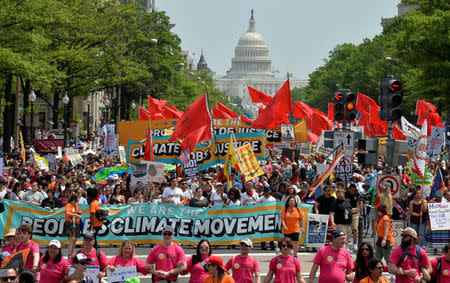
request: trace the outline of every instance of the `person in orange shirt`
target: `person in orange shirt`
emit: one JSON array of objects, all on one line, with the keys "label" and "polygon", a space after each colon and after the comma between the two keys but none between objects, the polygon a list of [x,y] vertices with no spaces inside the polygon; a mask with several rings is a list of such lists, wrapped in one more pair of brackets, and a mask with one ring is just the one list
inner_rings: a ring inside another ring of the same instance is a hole
[{"label": "person in orange shirt", "polygon": [[98,248],[97,236],[103,224],[103,221],[99,220],[96,216],[96,212],[101,209],[100,203],[98,201],[99,194],[97,189],[92,187],[87,190],[87,195],[88,201],[90,204],[89,208],[90,216],[90,224],[88,228],[88,230],[93,232],[95,240],[94,248]]},{"label": "person in orange shirt", "polygon": [[394,245],[394,240],[392,230],[391,220],[387,212],[387,207],[381,204],[377,206],[377,213],[378,217],[376,223],[377,235],[377,239],[375,247],[375,257],[381,260],[384,256],[385,261],[388,262],[392,249]]},{"label": "person in orange shirt", "polygon": [[383,263],[379,259],[375,258],[371,258],[368,263],[369,271],[369,276],[366,277],[361,280],[360,283],[388,283],[389,281],[388,279],[382,276],[382,273],[384,269]]},{"label": "person in orange shirt", "polygon": [[305,232],[305,228],[303,225],[303,214],[298,207],[294,197],[289,197],[286,202],[284,211],[283,209],[281,213],[282,232],[285,237],[289,238],[293,241],[293,245],[294,257],[297,258],[297,254],[298,253],[300,232],[301,230],[303,235]]},{"label": "person in orange shirt", "polygon": [[209,276],[205,278],[204,283],[214,283],[218,282],[223,283],[233,283],[235,282],[232,276],[228,275],[225,270],[226,270],[223,264],[223,259],[217,256],[212,255],[209,257],[208,264],[208,271],[210,274]]},{"label": "person in orange shirt", "polygon": [[72,255],[75,247],[77,238],[79,238],[81,229],[80,222],[82,215],[81,211],[77,203],[77,199],[78,199],[76,194],[71,194],[71,195],[65,208],[65,218],[64,231],[65,235],[69,238],[68,247],[68,256]]}]

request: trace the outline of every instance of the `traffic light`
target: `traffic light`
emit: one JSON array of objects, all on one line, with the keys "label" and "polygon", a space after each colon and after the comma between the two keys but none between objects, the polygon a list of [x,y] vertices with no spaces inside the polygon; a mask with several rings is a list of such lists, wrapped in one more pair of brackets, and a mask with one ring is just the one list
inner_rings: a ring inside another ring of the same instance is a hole
[{"label": "traffic light", "polygon": [[346,121],[349,122],[353,121],[355,120],[357,115],[356,106],[356,97],[355,93],[351,92],[352,91],[347,91],[345,97],[345,111]]},{"label": "traffic light", "polygon": [[380,96],[379,100],[380,104],[380,110],[379,114],[381,120],[391,121],[400,119],[402,117],[401,104],[403,98],[402,89],[402,84],[400,80],[392,77],[393,76],[388,76],[387,78],[383,78],[380,82]]},{"label": "traffic light", "polygon": [[344,121],[345,118],[344,113],[344,95],[342,91],[337,91],[334,95],[334,119],[336,122],[340,122]]}]

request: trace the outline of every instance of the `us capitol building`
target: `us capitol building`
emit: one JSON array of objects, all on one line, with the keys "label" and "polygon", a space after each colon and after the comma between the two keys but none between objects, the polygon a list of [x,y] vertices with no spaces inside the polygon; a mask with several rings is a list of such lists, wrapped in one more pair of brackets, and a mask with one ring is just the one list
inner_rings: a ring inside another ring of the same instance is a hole
[{"label": "us capitol building", "polygon": [[[255,112],[258,107],[251,102],[247,85],[273,96],[285,82],[288,75],[283,78],[276,78],[271,66],[271,59],[269,56],[269,51],[262,35],[256,31],[255,26],[256,22],[254,18],[252,9],[251,17],[249,21],[249,27],[246,33],[241,36],[235,49],[235,55],[232,59],[232,64],[231,68],[224,77],[217,77],[214,79],[216,87],[230,96],[236,96],[241,98],[244,108],[252,107],[256,109],[246,109]],[[289,75],[291,89],[303,87],[307,85],[309,81],[295,79]]]}]

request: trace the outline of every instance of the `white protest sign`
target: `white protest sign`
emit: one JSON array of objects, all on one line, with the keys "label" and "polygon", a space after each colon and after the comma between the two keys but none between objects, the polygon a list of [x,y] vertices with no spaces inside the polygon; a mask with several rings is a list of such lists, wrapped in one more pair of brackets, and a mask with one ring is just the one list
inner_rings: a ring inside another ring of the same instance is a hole
[{"label": "white protest sign", "polygon": [[405,228],[405,225],[403,220],[393,220],[391,226],[392,224],[392,230],[394,241],[394,247],[396,247],[400,245],[401,241],[401,230]]},{"label": "white protest sign", "polygon": [[294,125],[290,124],[281,124],[281,128],[282,138],[283,143],[292,143],[296,142],[294,132]]},{"label": "white protest sign", "polygon": [[62,152],[62,147],[58,146],[57,149],[57,154],[56,158],[61,159],[63,157]]},{"label": "white protest sign", "polygon": [[445,230],[450,230],[450,203],[428,203],[429,215],[430,222],[431,228],[432,231]]},{"label": "white protest sign", "polygon": [[164,163],[159,162],[145,161],[141,161],[141,163],[144,163],[148,164],[148,169],[147,167],[148,173],[148,181],[151,182],[161,183],[165,181],[164,174],[165,167]]},{"label": "white protest sign", "polygon": [[329,215],[318,215],[310,213],[308,216],[308,228],[306,247],[320,247],[324,246],[326,240],[327,230]]},{"label": "white protest sign", "polygon": [[124,146],[118,146],[119,152],[119,156],[121,164],[126,164],[126,157],[125,150]]},{"label": "white protest sign", "polygon": [[[93,282],[98,282],[98,273],[100,272],[100,268],[97,266],[87,266],[85,273],[85,276],[89,277],[92,281]],[[69,275],[72,275],[75,271],[75,269],[73,265],[70,265],[69,268]]]},{"label": "white protest sign", "polygon": [[441,151],[442,146],[444,141],[445,133],[445,128],[441,127],[434,127],[433,125],[431,135],[428,139],[428,143],[427,156],[428,159],[435,160],[439,159]]},{"label": "white protest sign", "polygon": [[316,163],[316,167],[317,175],[319,176],[323,175],[329,167],[329,164],[324,164],[318,163],[317,165]]},{"label": "white protest sign", "polygon": [[115,156],[116,154],[116,144],[115,125],[113,124],[109,124],[105,126],[105,133],[106,133],[104,141],[104,146],[103,150],[104,152],[104,156],[109,157]]},{"label": "white protest sign", "polygon": [[137,277],[137,273],[136,266],[128,266],[126,267],[116,267],[114,271],[107,270],[107,274],[108,280],[109,283],[116,282],[124,282],[127,278]]},{"label": "white protest sign", "polygon": [[75,154],[68,156],[69,161],[72,163],[72,166],[76,166],[81,163],[83,162],[82,156],[79,154]]}]

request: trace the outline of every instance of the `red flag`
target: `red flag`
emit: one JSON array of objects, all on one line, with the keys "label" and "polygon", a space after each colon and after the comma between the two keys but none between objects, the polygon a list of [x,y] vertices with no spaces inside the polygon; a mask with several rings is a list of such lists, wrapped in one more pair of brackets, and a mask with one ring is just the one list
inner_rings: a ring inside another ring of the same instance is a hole
[{"label": "red flag", "polygon": [[310,127],[309,128],[315,135],[320,136],[323,130],[331,130],[333,127],[333,122],[329,120],[327,116],[323,114],[320,114],[324,112],[314,109],[315,110],[312,115],[310,119],[307,120],[307,126],[309,123]]},{"label": "red flag", "polygon": [[[329,102],[328,105],[328,119],[332,121],[334,120],[334,104]],[[295,109],[294,110],[295,112]]]},{"label": "red flag", "polygon": [[179,114],[183,112],[177,111],[179,112],[172,110],[174,109],[168,108],[170,107],[163,106],[162,110],[162,114],[163,114],[165,119],[176,119],[180,118],[182,114]]},{"label": "red flag", "polygon": [[217,109],[219,109],[224,113],[225,113],[232,118],[237,118],[237,114],[223,104],[219,102],[217,102]]},{"label": "red flag", "polygon": [[244,122],[251,125],[252,123],[253,125],[254,120],[252,120],[243,115],[239,116],[239,119]]},{"label": "red flag", "polygon": [[359,92],[358,92],[356,109],[364,112],[369,113],[373,110],[374,110],[378,111],[380,108],[376,102],[371,98]]},{"label": "red flag", "polygon": [[270,102],[272,99],[273,98],[269,95],[263,92],[248,86],[249,93],[252,101],[254,103],[262,103],[262,104],[267,106]]},{"label": "red flag", "polygon": [[149,106],[149,111],[151,111],[153,113],[159,113],[161,110],[163,106],[167,104],[167,101],[163,100],[160,100],[153,98],[149,95],[148,94]]},{"label": "red flag", "polygon": [[406,136],[402,134],[404,133],[402,131],[397,125],[393,125],[393,138],[396,140],[406,140]]},{"label": "red flag", "polygon": [[169,108],[175,112],[179,115],[180,118],[183,113],[182,111],[178,110],[175,106],[171,105],[169,105]]},{"label": "red flag", "polygon": [[291,101],[291,96],[289,82],[289,78],[282,87],[278,91],[270,102],[267,107],[259,111],[258,116],[252,125],[253,128],[274,128],[278,127],[282,123],[289,124],[288,116],[292,112]]},{"label": "red flag", "polygon": [[319,141],[319,137],[315,134],[310,131],[307,131],[308,139],[308,141],[310,141],[314,144],[318,142]]},{"label": "red flag", "polygon": [[147,136],[146,140],[144,156],[143,160],[149,161],[153,161],[154,160],[153,151],[152,134],[152,132],[149,128],[147,131]]},{"label": "red flag", "polygon": [[139,120],[149,120],[149,111],[143,108],[144,107],[139,107]]},{"label": "red flag", "polygon": [[358,126],[363,126],[364,130],[364,134],[369,137],[374,137],[370,124],[369,118],[369,114],[367,112],[361,111],[361,115],[360,119],[358,123]]},{"label": "red flag", "polygon": [[212,128],[211,117],[208,110],[207,99],[206,93],[187,108],[183,114],[178,122],[174,131],[169,141],[174,141],[184,139],[180,146],[181,150],[188,148],[191,153],[193,149],[200,141],[208,141],[212,139]]},{"label": "red flag", "polygon": [[310,119],[311,116],[313,112],[312,108],[305,103],[300,101],[298,101],[293,103],[294,107],[294,114],[293,114],[295,118],[304,119]]}]

